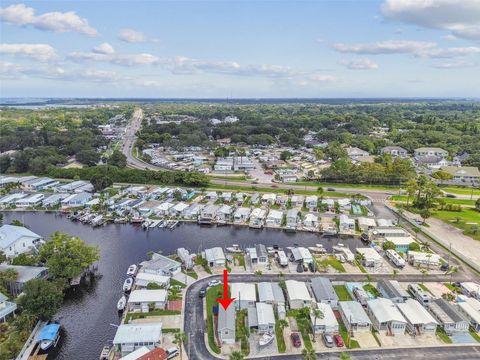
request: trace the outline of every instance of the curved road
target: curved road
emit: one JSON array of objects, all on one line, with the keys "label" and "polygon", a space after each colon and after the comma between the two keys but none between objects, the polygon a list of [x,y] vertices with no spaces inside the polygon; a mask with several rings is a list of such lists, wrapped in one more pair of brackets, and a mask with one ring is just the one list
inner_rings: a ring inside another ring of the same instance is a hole
[{"label": "curved road", "polygon": [[[184,331],[187,336],[187,341],[185,345],[186,350],[189,355],[189,360],[218,360],[219,358],[207,350],[206,340],[206,331],[207,327],[204,317],[204,304],[199,298],[199,290],[206,288],[208,282],[214,279],[222,280],[221,275],[215,275],[197,281],[188,287],[185,297],[184,326]],[[391,349],[386,348],[370,349],[360,349],[349,352],[353,359],[371,360],[380,359],[429,359],[471,360],[480,358],[480,345],[469,345],[455,346],[409,348]],[[286,274],[281,278],[277,275],[230,275],[230,282],[247,282],[276,281],[292,279],[304,281],[310,279],[313,275],[299,274]],[[345,280],[356,281],[365,280],[365,274],[328,274],[330,280]],[[258,359],[267,359],[292,360],[303,359],[302,355],[296,354],[283,354],[276,356],[263,357]],[[339,352],[318,352],[319,359],[338,359]],[[421,281],[421,275],[398,275],[397,280]],[[432,275],[431,281],[444,281],[448,278],[444,275]],[[392,278],[392,275],[370,275],[375,280]],[[455,280],[461,280],[461,277],[456,277]]]}]

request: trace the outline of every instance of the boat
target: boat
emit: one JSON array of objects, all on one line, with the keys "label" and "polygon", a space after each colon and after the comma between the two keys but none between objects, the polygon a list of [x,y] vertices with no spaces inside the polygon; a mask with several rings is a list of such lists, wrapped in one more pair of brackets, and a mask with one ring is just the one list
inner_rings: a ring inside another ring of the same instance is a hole
[{"label": "boat", "polygon": [[120,312],[124,310],[126,305],[127,300],[124,294],[119,300],[117,303],[117,310]]},{"label": "boat", "polygon": [[127,223],[127,218],[123,217],[119,218],[116,218],[114,221],[115,224],[123,224]]},{"label": "boat", "polygon": [[126,275],[130,277],[131,276],[137,275],[136,274],[136,273],[138,269],[137,265],[135,264],[132,264],[132,266],[131,264],[127,270],[127,271]]},{"label": "boat", "polygon": [[143,223],[145,221],[143,217],[132,217],[130,221],[132,223]]},{"label": "boat", "polygon": [[108,360],[111,350],[111,346],[109,345],[105,345],[102,350],[100,355],[99,360]]},{"label": "boat", "polygon": [[317,246],[314,246],[308,247],[308,250],[313,253],[316,253],[321,254],[326,253],[326,249],[322,247],[318,246],[320,244],[317,244]]},{"label": "boat", "polygon": [[100,226],[104,224],[104,222],[103,215],[99,215],[97,216],[91,220],[91,225],[94,227]]},{"label": "boat", "polygon": [[161,220],[152,220],[150,224],[149,223],[149,228],[154,228],[156,227],[160,224]]},{"label": "boat", "polygon": [[168,228],[171,229],[172,229],[178,225],[179,221],[172,221]]},{"label": "boat", "polygon": [[56,346],[60,338],[60,324],[56,323],[49,323],[42,328],[37,338],[37,343],[38,341],[40,346],[41,350],[46,351],[53,347],[57,347]]},{"label": "boat", "polygon": [[128,277],[124,282],[123,287],[123,291],[127,292],[131,291],[133,284],[133,279],[130,277]]},{"label": "boat", "polygon": [[242,250],[238,244],[232,244],[232,246],[228,247],[225,248],[227,252],[232,253],[242,253]]},{"label": "boat", "polygon": [[264,333],[259,340],[259,345],[261,346],[265,346],[269,344],[274,340],[275,336],[271,333]]},{"label": "boat", "polygon": [[142,224],[143,229],[148,229],[151,223],[151,220],[147,220],[149,219],[145,220]]}]

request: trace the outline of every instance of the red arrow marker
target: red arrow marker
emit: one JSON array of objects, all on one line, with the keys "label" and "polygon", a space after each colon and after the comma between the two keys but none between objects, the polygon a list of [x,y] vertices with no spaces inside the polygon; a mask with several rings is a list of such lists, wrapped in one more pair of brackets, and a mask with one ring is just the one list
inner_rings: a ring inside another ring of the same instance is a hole
[{"label": "red arrow marker", "polygon": [[224,309],[227,310],[227,309],[231,303],[236,299],[234,298],[229,298],[228,291],[228,272],[225,268],[223,274],[223,299],[217,298],[216,301],[221,304]]}]

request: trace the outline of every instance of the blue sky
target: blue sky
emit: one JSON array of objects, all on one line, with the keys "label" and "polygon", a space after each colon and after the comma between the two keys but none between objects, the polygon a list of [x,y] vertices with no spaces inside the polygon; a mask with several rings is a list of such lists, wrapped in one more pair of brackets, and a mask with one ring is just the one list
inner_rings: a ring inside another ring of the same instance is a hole
[{"label": "blue sky", "polygon": [[480,2],[476,0],[415,0],[345,1],[66,1],[2,2],[0,13],[0,97],[58,96],[65,97],[359,97],[479,97],[480,82]]}]

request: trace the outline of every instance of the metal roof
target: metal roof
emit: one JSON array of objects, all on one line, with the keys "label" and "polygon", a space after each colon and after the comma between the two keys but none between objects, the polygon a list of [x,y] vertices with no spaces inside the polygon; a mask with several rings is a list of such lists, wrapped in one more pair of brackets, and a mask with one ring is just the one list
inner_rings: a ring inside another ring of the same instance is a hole
[{"label": "metal roof", "polygon": [[414,325],[419,324],[432,324],[430,323],[438,324],[437,322],[429,312],[417,301],[413,299],[408,299],[403,303],[398,303],[397,306],[403,315],[409,323]]},{"label": "metal roof", "polygon": [[382,298],[378,298],[371,300],[367,301],[368,306],[370,310],[379,323],[383,323],[393,321],[401,322],[406,323],[405,319],[398,309],[390,299]]},{"label": "metal roof", "polygon": [[318,302],[326,300],[334,300],[338,301],[339,299],[329,279],[322,277],[316,277],[311,280],[311,287],[315,297]]},{"label": "metal roof", "polygon": [[7,248],[19,240],[24,238],[29,239],[37,240],[42,238],[41,236],[26,228],[22,226],[6,225],[0,226],[0,248]]},{"label": "metal roof", "polygon": [[153,343],[160,342],[162,334],[162,323],[144,323],[140,324],[123,324],[119,326],[115,335],[113,342],[113,344],[120,344],[143,343]]},{"label": "metal roof", "polygon": [[339,304],[340,309],[343,313],[345,318],[352,324],[371,324],[371,321],[362,305],[356,301],[340,301]]},{"label": "metal roof", "polygon": [[235,330],[235,307],[233,306],[229,306],[226,311],[221,305],[218,305],[218,324],[217,326],[218,330],[227,329]]}]

